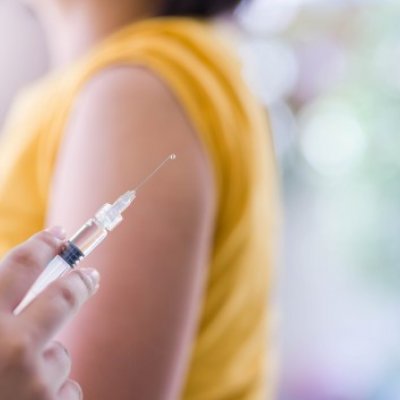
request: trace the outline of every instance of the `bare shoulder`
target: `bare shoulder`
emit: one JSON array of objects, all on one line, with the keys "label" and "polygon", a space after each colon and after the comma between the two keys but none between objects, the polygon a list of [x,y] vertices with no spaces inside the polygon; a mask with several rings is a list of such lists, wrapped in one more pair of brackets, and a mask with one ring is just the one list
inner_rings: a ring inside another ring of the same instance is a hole
[{"label": "bare shoulder", "polygon": [[[169,179],[175,181],[177,190],[193,194],[198,199],[207,199],[212,203],[214,186],[212,168],[206,151],[199,136],[185,112],[183,105],[178,102],[171,89],[153,72],[145,68],[128,66],[114,68],[102,71],[91,80],[83,89],[75,105],[68,128],[64,149],[64,153],[73,152],[76,162],[81,152],[85,157],[85,166],[95,165],[103,180],[111,174],[123,181],[125,176],[129,184],[137,182],[155,165],[171,153],[177,154],[177,163],[181,168],[169,169],[173,175]],[[103,165],[102,160],[107,160],[107,164]],[[168,176],[168,172],[165,176],[168,183]],[[96,180],[94,174],[91,179]]]},{"label": "bare shoulder", "polygon": [[[165,129],[168,129],[168,124],[173,124],[173,128],[177,128],[181,131],[186,130],[186,134],[196,135],[193,127],[185,113],[183,105],[178,102],[171,89],[163,80],[150,70],[140,67],[117,67],[103,71],[92,79],[83,90],[78,100],[78,110],[97,113],[101,111],[107,116],[123,116],[127,122],[134,120],[138,123],[138,117],[141,121],[148,119],[148,123],[162,123]],[[145,127],[152,127],[152,124]]]},{"label": "bare shoulder", "polygon": [[137,66],[116,66],[101,71],[92,78],[85,87],[82,93],[81,98],[100,104],[104,101],[110,100],[109,96],[125,97],[127,99],[134,100],[133,94],[140,94],[146,97],[136,99],[143,101],[151,99],[161,103],[173,105],[179,109],[178,103],[176,103],[170,89],[162,79],[157,76],[154,72],[146,68]]}]

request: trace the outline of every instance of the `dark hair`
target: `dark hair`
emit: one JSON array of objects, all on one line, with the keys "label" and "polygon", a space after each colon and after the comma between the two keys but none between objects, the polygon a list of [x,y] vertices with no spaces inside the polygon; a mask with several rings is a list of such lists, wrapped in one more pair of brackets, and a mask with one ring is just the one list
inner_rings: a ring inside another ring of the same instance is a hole
[{"label": "dark hair", "polygon": [[212,17],[222,13],[232,11],[242,0],[164,0],[164,6],[163,15],[174,16],[190,16],[203,18]]}]

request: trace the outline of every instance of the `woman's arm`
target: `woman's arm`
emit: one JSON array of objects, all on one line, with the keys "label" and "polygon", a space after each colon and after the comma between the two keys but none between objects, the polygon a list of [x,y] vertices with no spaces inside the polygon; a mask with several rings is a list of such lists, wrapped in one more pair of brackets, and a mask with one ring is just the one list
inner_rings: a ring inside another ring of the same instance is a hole
[{"label": "woman's arm", "polygon": [[102,272],[103,284],[98,296],[83,312],[66,332],[64,337],[74,359],[74,375],[82,385],[87,400],[177,399],[183,385],[200,311],[213,232],[215,194],[211,167],[196,133],[188,121],[180,106],[163,83],[150,72],[140,68],[121,67],[106,71],[92,81],[85,89],[76,105],[61,152],[60,161],[57,169],[49,219],[65,226],[70,233],[76,229],[104,203],[112,201],[125,191],[132,188],[170,153],[177,153],[177,160],[167,166],[142,189],[136,202],[125,215],[125,220],[102,246],[90,256],[89,262]]}]

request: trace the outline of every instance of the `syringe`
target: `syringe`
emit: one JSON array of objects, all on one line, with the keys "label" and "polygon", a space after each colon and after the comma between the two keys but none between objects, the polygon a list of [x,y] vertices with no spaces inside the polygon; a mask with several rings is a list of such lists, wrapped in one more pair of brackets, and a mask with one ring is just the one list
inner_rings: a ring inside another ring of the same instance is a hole
[{"label": "syringe", "polygon": [[120,197],[112,204],[106,204],[102,206],[95,216],[85,223],[67,242],[61,253],[54,258],[46,267],[25,296],[21,302],[14,311],[15,315],[19,314],[22,310],[30,304],[36,296],[40,293],[51,283],[61,277],[69,271],[77,267],[81,260],[87,257],[107,236],[123,220],[122,214],[135,200],[138,190],[170,160],[175,160],[176,154],[171,154],[150,174],[132,191],[128,191]]}]

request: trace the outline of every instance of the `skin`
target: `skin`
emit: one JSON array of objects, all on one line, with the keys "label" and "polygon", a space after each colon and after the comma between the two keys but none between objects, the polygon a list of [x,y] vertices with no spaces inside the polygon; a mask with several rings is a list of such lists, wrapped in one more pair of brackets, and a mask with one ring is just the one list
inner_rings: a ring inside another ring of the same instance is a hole
[{"label": "skin", "polygon": [[88,269],[73,272],[51,285],[18,315],[14,316],[13,311],[31,285],[51,259],[60,251],[63,241],[48,232],[42,232],[9,253],[0,264],[0,396],[2,400],[76,400],[82,398],[81,389],[77,383],[69,379],[71,361],[68,353],[60,343],[53,341],[54,336],[81,307],[95,291],[99,278],[97,271]]},{"label": "skin", "polygon": [[[124,221],[90,257],[90,261],[98,267],[103,277],[102,290],[66,330],[62,336],[74,359],[73,376],[81,383],[87,400],[132,399],[176,400],[182,391],[190,362],[190,355],[197,328],[203,297],[214,227],[215,193],[212,168],[197,134],[180,105],[162,81],[150,71],[134,66],[109,69],[100,73],[86,85],[76,102],[58,159],[48,214],[49,223],[62,224],[71,234],[104,203],[112,201],[128,189],[132,188],[169,154],[177,153],[177,160],[171,163],[142,189],[133,207],[126,212]],[[127,23],[157,14],[157,1],[137,0],[37,0],[35,6],[50,37],[49,41],[54,65],[67,64],[87,51],[106,36]]]},{"label": "skin", "polygon": [[157,15],[163,0],[118,0],[114,1],[102,0],[21,0],[29,7],[33,9],[39,18],[46,34],[51,62],[54,68],[65,66],[83,55],[107,36],[127,24]]}]

